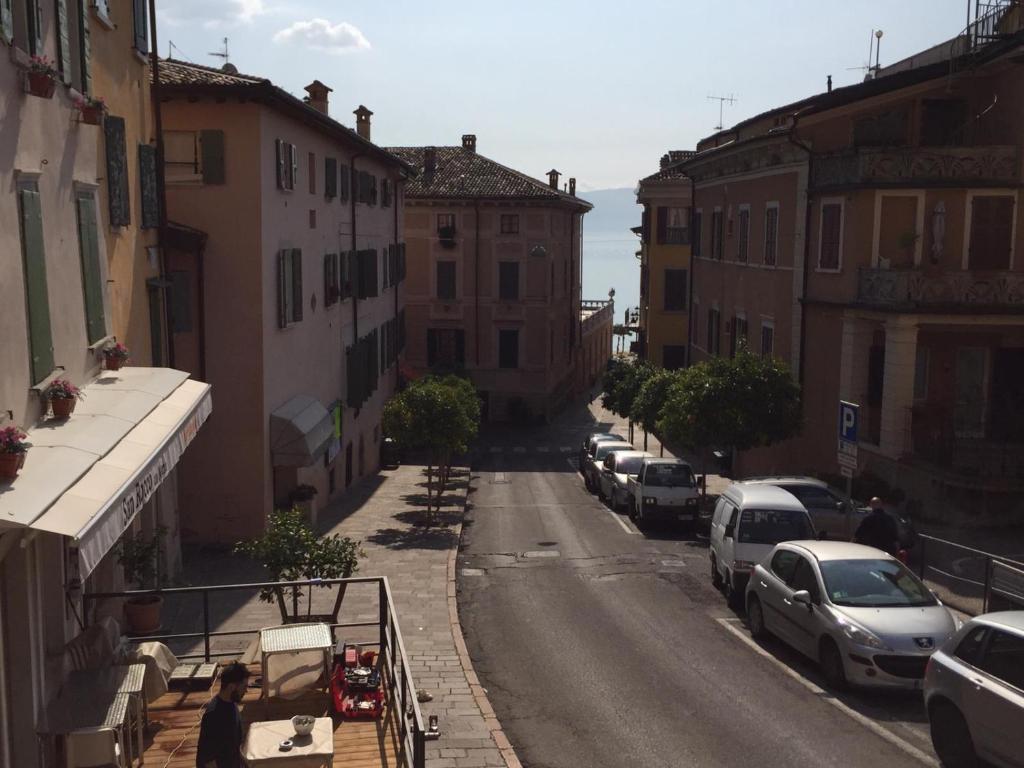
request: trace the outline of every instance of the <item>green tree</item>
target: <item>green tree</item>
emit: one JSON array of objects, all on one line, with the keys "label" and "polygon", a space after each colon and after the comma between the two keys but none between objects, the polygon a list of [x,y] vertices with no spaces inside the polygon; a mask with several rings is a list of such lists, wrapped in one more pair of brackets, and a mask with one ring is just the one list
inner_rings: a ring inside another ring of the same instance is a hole
[{"label": "green tree", "polygon": [[620,416],[630,419],[633,403],[645,381],[651,376],[654,370],[647,362],[634,358],[619,358],[612,359],[604,376],[603,385],[602,406]]},{"label": "green tree", "polygon": [[[466,451],[478,432],[480,420],[480,402],[470,381],[455,375],[442,376],[429,376],[416,380],[387,403],[384,410],[383,422],[385,434],[395,439],[402,448],[426,453],[428,462],[427,509],[429,515],[435,505],[440,510],[441,497],[448,483],[453,457]],[[436,487],[434,472],[437,468]]]},{"label": "green tree", "polygon": [[644,449],[647,449],[647,433],[657,431],[657,423],[671,387],[680,377],[681,372],[661,369],[652,369],[649,374],[643,381],[632,403],[630,414],[631,420],[639,424],[644,429]]}]

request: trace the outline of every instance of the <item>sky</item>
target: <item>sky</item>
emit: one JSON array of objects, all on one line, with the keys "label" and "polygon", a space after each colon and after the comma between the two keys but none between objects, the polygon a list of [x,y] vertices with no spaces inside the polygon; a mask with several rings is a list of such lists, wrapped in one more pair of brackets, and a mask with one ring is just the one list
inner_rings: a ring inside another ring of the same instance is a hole
[{"label": "sky", "polygon": [[882,66],[957,35],[966,26],[967,0],[622,0],[520,0],[514,3],[489,0],[157,0],[160,52],[197,63],[218,66],[224,61],[209,55],[229,40],[230,61],[243,73],[261,76],[297,95],[316,78],[331,87],[331,115],[354,126],[353,110],[362,103],[374,111],[372,140],[384,146],[459,144],[463,133],[477,134],[479,153],[541,179],[551,167],[577,179],[580,191],[631,186],[656,169],[659,157],[669,149],[687,149],[716,128],[720,107],[707,96],[732,96],[737,100],[724,108],[725,125],[824,90],[829,73],[837,87],[863,80],[872,29],[882,29]]}]

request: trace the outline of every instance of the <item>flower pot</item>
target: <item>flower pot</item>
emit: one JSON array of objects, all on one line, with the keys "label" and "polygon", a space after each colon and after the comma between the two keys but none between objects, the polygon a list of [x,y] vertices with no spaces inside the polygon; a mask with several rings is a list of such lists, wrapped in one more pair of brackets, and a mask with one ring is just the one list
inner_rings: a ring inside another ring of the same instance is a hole
[{"label": "flower pot", "polygon": [[101,125],[105,112],[102,106],[83,106],[80,111],[82,123],[92,125]]},{"label": "flower pot", "polygon": [[112,371],[117,371],[124,365],[125,359],[115,355],[105,355],[105,369]]},{"label": "flower pot", "polygon": [[74,410],[76,403],[76,398],[62,398],[54,397],[50,399],[50,403],[54,418],[59,419],[67,419]]},{"label": "flower pot", "polygon": [[128,632],[137,635],[151,634],[161,628],[161,614],[163,599],[159,594],[128,599],[124,604],[124,611]]},{"label": "flower pot", "polygon": [[26,453],[16,453],[4,452],[0,454],[0,479],[11,480],[15,478],[21,468],[24,464]]},{"label": "flower pot", "polygon": [[30,72],[27,73],[28,92],[32,95],[47,99],[52,98],[55,89],[56,81],[54,76],[48,73],[42,72]]}]

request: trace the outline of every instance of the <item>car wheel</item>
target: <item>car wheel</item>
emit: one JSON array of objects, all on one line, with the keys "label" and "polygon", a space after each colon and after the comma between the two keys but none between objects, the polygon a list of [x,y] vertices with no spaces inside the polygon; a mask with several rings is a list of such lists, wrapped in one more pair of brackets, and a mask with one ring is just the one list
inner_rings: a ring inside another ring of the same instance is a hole
[{"label": "car wheel", "polygon": [[947,768],[975,768],[978,763],[969,729],[962,715],[954,705],[946,702],[939,702],[933,705],[929,714],[931,738],[933,746],[943,765]]},{"label": "car wheel", "polygon": [[763,609],[759,599],[755,596],[751,595],[747,603],[747,619],[752,638],[760,640],[767,637],[769,633],[765,627]]},{"label": "car wheel", "polygon": [[711,565],[711,583],[716,590],[721,590],[723,587],[723,582],[721,574],[718,569],[716,558],[712,555],[710,559]]},{"label": "car wheel", "polygon": [[843,690],[849,687],[839,649],[833,640],[827,638],[822,640],[819,652],[819,666],[830,687],[837,690]]}]

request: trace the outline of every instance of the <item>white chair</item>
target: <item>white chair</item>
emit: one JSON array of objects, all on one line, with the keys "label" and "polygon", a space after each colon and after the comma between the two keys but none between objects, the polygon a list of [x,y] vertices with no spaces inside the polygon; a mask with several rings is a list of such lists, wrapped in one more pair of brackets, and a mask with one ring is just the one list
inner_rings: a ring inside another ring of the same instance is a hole
[{"label": "white chair", "polygon": [[123,758],[117,730],[111,727],[95,727],[75,730],[65,735],[65,768],[107,768],[111,766],[118,768],[126,768]]}]

